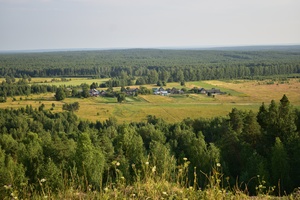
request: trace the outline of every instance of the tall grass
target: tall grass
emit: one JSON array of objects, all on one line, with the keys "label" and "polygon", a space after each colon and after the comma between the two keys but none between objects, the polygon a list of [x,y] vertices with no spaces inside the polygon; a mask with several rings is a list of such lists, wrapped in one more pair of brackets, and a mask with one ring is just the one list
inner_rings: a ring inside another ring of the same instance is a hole
[{"label": "tall grass", "polygon": [[[232,188],[223,186],[230,180],[223,177],[222,170],[222,166],[218,163],[212,167],[210,174],[203,173],[207,183],[205,189],[198,186],[196,171],[194,167],[194,180],[188,180],[189,167],[190,163],[185,157],[183,164],[179,165],[174,169],[165,168],[162,174],[158,174],[156,170],[158,166],[152,165],[147,160],[143,165],[141,170],[136,170],[134,163],[132,166],[136,176],[133,182],[125,179],[121,172],[118,168],[121,163],[113,161],[115,177],[114,180],[110,179],[101,183],[101,187],[97,189],[93,188],[87,181],[85,177],[80,177],[75,173],[76,169],[73,169],[69,176],[62,176],[64,186],[58,190],[53,191],[50,187],[47,181],[47,177],[39,180],[39,185],[35,187],[28,185],[24,185],[24,187],[18,190],[12,186],[4,186],[6,194],[4,199],[73,199],[77,200],[88,199],[102,199],[106,200],[115,199],[210,199],[277,199],[279,198],[271,195],[272,189],[266,189],[262,180],[257,187],[257,195],[249,197],[247,189],[241,190],[238,185]],[[300,190],[298,189],[292,195],[280,197],[280,199],[300,199]]]}]

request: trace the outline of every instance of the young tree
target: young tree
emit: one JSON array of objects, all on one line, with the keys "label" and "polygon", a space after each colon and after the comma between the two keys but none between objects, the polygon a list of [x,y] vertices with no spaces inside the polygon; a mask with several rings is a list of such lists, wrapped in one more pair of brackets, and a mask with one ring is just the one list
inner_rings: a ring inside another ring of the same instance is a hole
[{"label": "young tree", "polygon": [[124,93],[120,93],[118,94],[117,95],[117,99],[118,103],[123,103],[121,102],[125,101],[125,94]]},{"label": "young tree", "polygon": [[[116,138],[114,142],[116,145],[116,150],[118,157],[124,157],[124,163],[121,163],[121,165],[128,165],[128,167],[124,167],[123,169],[125,170],[129,168],[131,168],[131,177],[124,177],[129,180],[133,180],[135,174],[132,167],[130,166],[134,165],[136,170],[141,170],[143,162],[146,160],[145,156],[145,151],[143,142],[142,138],[136,131],[132,126],[127,125],[123,125],[119,127],[118,132],[119,135]],[[123,175],[128,174],[128,171],[122,171]]]},{"label": "young tree", "polygon": [[90,135],[86,133],[82,133],[79,137],[76,150],[75,157],[76,164],[77,170],[79,177],[85,177],[87,182],[86,183],[86,187],[90,184],[95,187],[99,187],[102,180],[102,175],[104,167],[105,159],[105,158],[101,150],[94,147],[89,136]]},{"label": "young tree", "polygon": [[65,93],[64,88],[60,87],[58,88],[57,88],[55,96],[55,99],[58,101],[64,100],[66,98],[66,94]]},{"label": "young tree", "polygon": [[90,96],[89,89],[88,85],[86,84],[84,84],[82,88],[82,91],[81,96],[85,98],[88,98]]},{"label": "young tree", "polygon": [[273,184],[277,186],[277,190],[279,195],[281,195],[283,191],[290,190],[291,182],[290,176],[289,173],[290,167],[288,161],[288,156],[284,146],[281,141],[277,136],[274,147],[272,148],[271,159],[271,168],[273,180]]}]

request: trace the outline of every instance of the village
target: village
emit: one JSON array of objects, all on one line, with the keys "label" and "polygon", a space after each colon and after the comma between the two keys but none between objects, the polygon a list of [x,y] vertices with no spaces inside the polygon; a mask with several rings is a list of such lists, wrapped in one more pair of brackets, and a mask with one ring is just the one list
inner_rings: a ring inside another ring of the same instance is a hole
[{"label": "village", "polygon": [[[136,96],[139,94],[149,94],[165,96],[174,95],[179,95],[195,93],[196,94],[200,94],[204,95],[211,96],[226,94],[226,92],[223,92],[219,89],[214,88],[208,89],[195,87],[189,90],[188,90],[184,88],[180,89],[174,88],[176,87],[164,89],[163,87],[156,88],[152,88],[152,92],[150,92],[151,90],[148,92],[141,92],[141,88],[132,88],[129,87],[125,88],[123,87],[120,91],[128,96]],[[108,96],[108,92],[104,90],[100,91],[94,88],[89,90],[89,95],[93,97],[103,96]],[[143,86],[142,88],[145,89]]]}]

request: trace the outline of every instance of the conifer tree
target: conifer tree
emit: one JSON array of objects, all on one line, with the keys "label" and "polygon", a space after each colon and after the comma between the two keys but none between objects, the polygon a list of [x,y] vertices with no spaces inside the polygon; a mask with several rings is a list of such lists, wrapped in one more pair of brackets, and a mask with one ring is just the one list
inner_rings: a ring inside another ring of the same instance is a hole
[{"label": "conifer tree", "polygon": [[288,137],[293,134],[296,130],[295,118],[295,114],[286,95],[283,95],[282,100],[281,98],[280,103],[278,111],[278,125],[280,133],[279,132],[279,136],[283,142],[287,141]]}]

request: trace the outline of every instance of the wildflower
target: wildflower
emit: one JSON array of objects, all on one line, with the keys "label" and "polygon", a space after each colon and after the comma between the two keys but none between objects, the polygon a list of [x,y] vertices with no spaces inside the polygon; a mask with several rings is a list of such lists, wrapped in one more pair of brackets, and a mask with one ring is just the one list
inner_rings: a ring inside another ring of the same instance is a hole
[{"label": "wildflower", "polygon": [[185,157],[182,159],[185,161],[189,160]]},{"label": "wildflower", "polygon": [[47,179],[43,178],[41,180],[42,184],[44,182],[46,182],[46,180]]},{"label": "wildflower", "polygon": [[144,164],[149,165],[149,162],[148,161]]},{"label": "wildflower", "polygon": [[8,190],[9,189],[11,189],[11,185],[4,185],[4,188]]},{"label": "wildflower", "polygon": [[221,164],[219,163],[216,164],[217,167],[221,167]]},{"label": "wildflower", "polygon": [[153,174],[156,170],[156,166],[155,165],[152,169]]},{"label": "wildflower", "polygon": [[167,195],[167,192],[163,192],[162,191],[163,195]]},{"label": "wildflower", "polygon": [[107,192],[108,190],[107,186],[106,188],[105,186],[104,191]]},{"label": "wildflower", "polygon": [[120,166],[120,162],[116,162],[116,166]]}]

